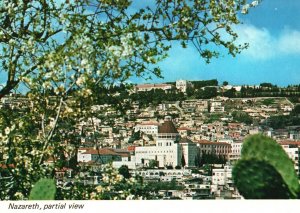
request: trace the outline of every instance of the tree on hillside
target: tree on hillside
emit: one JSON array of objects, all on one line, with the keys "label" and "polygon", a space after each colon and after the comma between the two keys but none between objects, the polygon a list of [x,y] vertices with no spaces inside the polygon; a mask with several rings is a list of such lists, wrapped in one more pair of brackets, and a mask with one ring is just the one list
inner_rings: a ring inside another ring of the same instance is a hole
[{"label": "tree on hillside", "polygon": [[[247,13],[248,9],[257,5],[258,1],[249,2],[233,0],[223,1],[213,0],[209,1],[199,0],[188,1],[184,0],[173,1],[163,0],[144,2],[125,0],[121,1],[105,0],[64,1],[48,0],[1,0],[0,5],[0,74],[5,83],[0,89],[0,98],[9,95],[14,89],[21,89],[26,92],[27,105],[19,109],[9,110],[0,114],[0,164],[7,166],[9,178],[1,180],[1,188],[0,199],[19,199],[21,193],[26,199],[33,184],[42,177],[53,177],[53,170],[61,164],[49,164],[51,159],[59,159],[62,149],[66,158],[74,156],[80,144],[80,138],[84,136],[84,128],[78,129],[81,123],[91,123],[91,130],[96,131],[93,118],[99,117],[100,112],[103,119],[108,119],[104,111],[97,112],[91,108],[96,103],[102,103],[103,99],[111,101],[111,105],[120,109],[126,104],[118,99],[118,94],[112,86],[126,81],[132,76],[147,78],[152,75],[161,76],[161,70],[154,64],[166,58],[173,41],[180,41],[183,48],[190,44],[197,49],[201,57],[208,62],[219,54],[214,46],[223,47],[230,55],[235,56],[247,45],[235,43],[237,35],[231,26],[239,24],[239,12]],[[90,194],[81,193],[75,199],[90,199]],[[102,142],[97,136],[92,140],[96,145]],[[13,164],[13,170],[8,164]]]},{"label": "tree on hillside", "polygon": [[223,95],[226,97],[231,98],[235,98],[236,96],[236,89],[234,88],[232,88],[230,89],[226,91],[225,91]]},{"label": "tree on hillside", "polygon": [[271,105],[275,103],[275,101],[276,100],[272,99],[267,98],[269,99],[265,99],[262,101],[262,105],[263,104],[268,106]]},{"label": "tree on hillside", "polygon": [[292,111],[291,114],[294,115],[295,115],[299,116],[300,114],[300,105],[296,105]]},{"label": "tree on hillside", "polygon": [[272,88],[274,85],[271,83],[262,83],[261,82],[260,87],[268,87]]},{"label": "tree on hillside", "polygon": [[197,97],[195,98],[202,99],[209,99],[217,96],[218,95],[217,88],[215,87],[205,87],[204,89],[200,89],[196,92],[195,96]]},{"label": "tree on hillside", "polygon": [[249,125],[253,123],[253,119],[248,113],[240,111],[233,111],[232,114],[233,120],[239,122],[244,123]]},{"label": "tree on hillside", "polygon": [[227,86],[229,84],[228,81],[224,81],[222,85],[225,86]]}]

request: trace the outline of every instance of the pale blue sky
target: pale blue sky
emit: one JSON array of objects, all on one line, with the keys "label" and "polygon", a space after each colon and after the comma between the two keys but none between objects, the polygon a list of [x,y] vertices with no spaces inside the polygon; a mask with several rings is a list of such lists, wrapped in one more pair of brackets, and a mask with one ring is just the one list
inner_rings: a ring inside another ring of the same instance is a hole
[{"label": "pale blue sky", "polygon": [[[155,78],[149,82],[156,82],[175,81],[176,79],[199,80],[216,79],[221,83],[226,80],[231,84],[240,85],[249,84],[247,85],[257,84],[264,82],[270,82],[282,86],[286,86],[290,84],[300,84],[300,0],[263,0],[259,6],[251,10],[249,14],[245,15],[241,15],[243,25],[236,27],[236,31],[240,34],[239,42],[248,42],[251,47],[235,58],[231,57],[226,54],[222,57],[212,60],[210,64],[206,64],[198,55],[194,48],[182,49],[179,44],[175,44],[170,52],[170,57],[159,64],[163,71],[164,80]],[[146,82],[143,80],[133,79],[134,82]]]}]

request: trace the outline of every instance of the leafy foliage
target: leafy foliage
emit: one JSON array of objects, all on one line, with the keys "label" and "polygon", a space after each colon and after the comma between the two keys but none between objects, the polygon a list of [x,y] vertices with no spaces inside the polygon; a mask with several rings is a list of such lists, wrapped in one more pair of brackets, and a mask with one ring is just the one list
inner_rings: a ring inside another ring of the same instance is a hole
[{"label": "leafy foliage", "polygon": [[199,89],[203,87],[212,86],[218,86],[218,82],[217,79],[211,79],[213,80],[208,80],[196,81],[192,81],[193,85],[195,89]]},{"label": "leafy foliage", "polygon": [[198,161],[196,165],[198,165],[200,167],[206,164],[225,164],[227,160],[226,159],[225,157],[221,155],[217,155],[214,153],[202,153],[201,156],[200,160],[199,157],[195,159]]},{"label": "leafy foliage", "polygon": [[[299,185],[297,176],[294,167],[292,160],[288,156],[282,148],[277,142],[270,138],[260,134],[257,135],[249,136],[243,144],[243,148],[241,154],[241,161],[247,161],[239,164],[234,168],[235,172],[235,176],[234,179],[237,183],[240,176],[246,177],[245,173],[240,174],[241,170],[240,168],[246,168],[244,172],[248,173],[254,172],[253,169],[257,168],[256,172],[260,172],[257,179],[252,179],[259,182],[259,180],[264,182],[259,183],[258,190],[262,190],[262,188],[267,187],[265,182],[269,177],[262,178],[263,175],[269,172],[276,176],[276,183],[281,183],[281,181],[278,177],[277,172],[282,178],[282,180],[287,187],[290,193],[290,198],[296,198],[299,190]],[[259,169],[267,169],[264,171],[258,171],[259,166],[257,166],[261,164],[267,164],[270,166],[264,166]],[[240,183],[240,189],[244,192],[249,193],[245,191],[247,187]],[[280,193],[284,191],[283,186],[277,186]],[[249,165],[253,161],[254,165],[249,167],[248,169],[243,166]],[[271,192],[275,186],[269,185]],[[274,167],[276,172],[272,171]],[[286,196],[286,193],[280,196]],[[249,184],[245,182],[244,184]]]},{"label": "leafy foliage", "polygon": [[260,86],[263,87],[273,87],[275,86],[271,83],[261,83]]},{"label": "leafy foliage", "polygon": [[178,92],[174,90],[168,91],[168,92],[161,89],[156,89],[154,90],[153,90],[142,92],[135,93],[131,95],[130,96],[131,100],[139,102],[139,105],[142,106],[157,105],[167,101],[180,101],[185,99],[184,95],[182,92]]},{"label": "leafy foliage", "polygon": [[275,129],[285,128],[287,126],[293,126],[300,125],[300,121],[299,117],[300,113],[300,105],[296,105],[292,111],[289,115],[280,115],[272,116],[266,120],[267,125]]},{"label": "leafy foliage", "polygon": [[223,94],[224,96],[230,98],[235,98],[237,96],[236,93],[236,89],[234,88],[230,88],[232,89],[226,90]]},{"label": "leafy foliage", "polygon": [[156,160],[151,160],[150,159],[148,168],[152,169],[158,167],[158,161]]},{"label": "leafy foliage", "polygon": [[228,81],[223,81],[222,85],[225,86],[227,86],[229,84]]},{"label": "leafy foliage", "polygon": [[244,198],[249,199],[288,199],[293,197],[289,191],[288,187],[276,169],[268,163],[264,161],[260,161],[252,159],[250,160],[242,160],[238,161],[233,170],[232,173],[235,184]]},{"label": "leafy foliage", "polygon": [[209,99],[217,96],[218,92],[217,94],[217,88],[215,87],[206,87],[203,89],[199,89],[199,90],[195,92],[195,97],[199,99]]},{"label": "leafy foliage", "polygon": [[263,104],[268,106],[273,104],[275,100],[273,99],[264,99],[262,102]]},{"label": "leafy foliage", "polygon": [[32,200],[54,200],[56,192],[56,188],[55,181],[52,179],[40,179],[34,186],[31,191],[30,194],[29,199]]},{"label": "leafy foliage", "polygon": [[268,126],[269,126],[275,129],[281,129],[286,127],[287,126],[291,126],[300,125],[300,120],[297,116],[289,115],[278,115],[276,116],[272,116],[266,120]]},{"label": "leafy foliage", "polygon": [[129,171],[128,166],[124,165],[122,165],[118,170],[119,173],[126,179],[130,178],[131,176],[130,172]]},{"label": "leafy foliage", "polygon": [[241,122],[247,124],[252,124],[253,122],[253,118],[251,116],[250,117],[248,113],[244,112],[237,111],[233,111],[232,113],[233,119],[234,120],[238,122]]},{"label": "leafy foliage", "polygon": [[132,143],[137,140],[140,140],[141,138],[141,132],[139,131],[135,132],[134,132],[132,136],[130,138],[128,142],[128,143]]},{"label": "leafy foliage", "polygon": [[115,169],[108,165],[103,168],[102,173],[102,183],[95,187],[94,191],[89,194],[90,199],[112,200],[121,199],[156,199],[150,193],[151,191],[145,183],[144,185],[142,178],[138,177],[126,179]]},{"label": "leafy foliage", "polygon": [[173,180],[169,182],[150,182],[148,183],[148,187],[152,189],[154,192],[158,192],[160,190],[182,190],[185,188],[182,186],[177,184],[175,179],[171,179]]}]

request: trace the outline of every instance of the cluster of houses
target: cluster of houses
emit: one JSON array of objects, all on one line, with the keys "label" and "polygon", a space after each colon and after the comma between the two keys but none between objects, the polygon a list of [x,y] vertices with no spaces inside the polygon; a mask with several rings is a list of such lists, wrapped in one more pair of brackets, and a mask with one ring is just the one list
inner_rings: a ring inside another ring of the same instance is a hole
[{"label": "cluster of houses", "polygon": [[[92,110],[107,118],[113,116],[113,124],[108,123],[104,120],[94,117],[82,121],[76,125],[78,132],[86,132],[81,138],[81,146],[77,151],[77,161],[79,165],[87,165],[93,167],[97,167],[110,163],[117,169],[126,164],[133,176],[138,174],[148,181],[168,181],[175,180],[183,186],[185,190],[161,191],[164,197],[178,197],[182,199],[241,198],[233,183],[231,174],[232,163],[240,158],[244,139],[249,135],[259,133],[267,135],[275,139],[283,148],[294,162],[296,171],[299,175],[300,127],[296,126],[276,130],[259,125],[267,118],[274,115],[288,115],[295,106],[285,98],[273,98],[275,102],[267,106],[263,104],[264,98],[253,98],[231,99],[224,97],[217,98],[164,102],[155,106],[142,107],[137,103],[133,103],[124,116],[115,116],[117,113],[112,106],[107,104],[99,106],[93,106]],[[151,84],[137,85],[134,92],[141,92],[156,89],[169,90],[175,88],[185,93],[192,85],[189,81],[179,80],[175,85],[167,84]],[[199,160],[206,155],[212,155],[220,157],[225,160],[227,164],[212,166],[209,174],[199,169]],[[8,106],[20,107],[27,104],[26,97],[6,97],[1,99],[1,107]],[[247,114],[255,121],[251,124],[234,121],[232,111],[239,111]],[[64,168],[56,172],[57,178],[61,180],[66,177],[71,177],[72,170]],[[99,178],[92,176],[88,183],[98,184]],[[98,136],[95,143],[95,132]]]},{"label": "cluster of houses", "polygon": [[[243,199],[234,186],[231,173],[232,169],[232,163],[241,157],[242,141],[225,140],[216,142],[205,140],[193,140],[178,132],[184,128],[176,128],[170,117],[167,117],[163,123],[149,123],[149,128],[146,128],[141,125],[137,125],[137,130],[147,132],[155,135],[155,144],[142,146],[129,146],[128,149],[111,149],[105,148],[94,150],[83,148],[78,151],[78,161],[87,163],[96,162],[100,164],[112,162],[113,167],[118,168],[125,165],[131,170],[132,175],[138,175],[143,177],[145,181],[165,181],[169,182],[174,180],[184,186],[184,190],[163,190],[159,192],[166,198],[171,198],[176,197],[182,199],[222,199],[226,198],[231,199]],[[197,168],[196,163],[198,159],[197,156],[201,157],[205,154],[212,154],[224,157],[228,162],[225,164],[214,165],[211,169],[211,174],[203,174],[193,173],[193,169]],[[296,172],[299,174],[299,161],[300,141],[290,140],[279,141],[280,144],[294,162]],[[229,124],[230,128],[240,128],[239,124]],[[150,168],[151,161],[156,161],[156,166]]]}]

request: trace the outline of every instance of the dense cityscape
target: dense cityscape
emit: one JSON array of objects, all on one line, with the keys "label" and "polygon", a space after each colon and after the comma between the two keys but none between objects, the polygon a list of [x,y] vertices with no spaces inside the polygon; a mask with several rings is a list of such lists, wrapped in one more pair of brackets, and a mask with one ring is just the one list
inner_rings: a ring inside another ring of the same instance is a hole
[{"label": "dense cityscape", "polygon": [[[84,188],[92,187],[102,191],[101,185],[108,181],[103,174],[103,167],[108,166],[118,170],[122,177],[132,181],[138,179],[146,185],[150,194],[150,199],[243,199],[236,187],[232,177],[232,168],[236,161],[240,159],[243,143],[249,135],[262,134],[274,139],[282,147],[294,164],[295,171],[299,176],[300,121],[299,123],[300,106],[299,102],[300,86],[279,87],[270,83],[263,83],[256,85],[232,86],[227,81],[220,83],[216,79],[199,81],[180,80],[159,84],[117,85],[105,89],[112,95],[108,96],[104,93],[95,94],[95,103],[92,107],[92,113],[71,124],[70,133],[73,137],[66,137],[65,141],[60,141],[61,145],[72,151],[63,151],[58,155],[49,156],[45,161],[46,166],[52,166],[57,187],[63,190],[76,190],[75,184],[79,184]],[[21,95],[12,94],[1,99],[1,111],[16,112],[20,117],[25,110],[31,107],[30,93]],[[5,179],[8,170],[14,168],[14,164],[1,164],[0,177]],[[0,152],[1,160],[5,159],[5,152]],[[56,99],[54,93],[51,99]]]},{"label": "dense cityscape", "polygon": [[[251,212],[283,209],[287,212],[293,212],[300,204],[294,201],[300,200],[300,77],[299,73],[300,59],[300,3],[294,0],[146,0],[86,0],[82,1],[66,0],[0,0],[0,190],[1,212],[23,209],[34,211],[97,211],[154,212],[210,211]],[[104,202],[107,200],[143,200],[139,202]],[[266,205],[268,200],[280,200]],[[254,203],[257,199],[267,201]],[[228,200],[219,202],[210,200]]]}]

